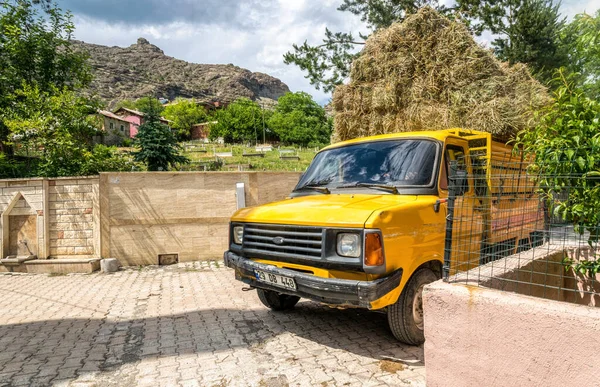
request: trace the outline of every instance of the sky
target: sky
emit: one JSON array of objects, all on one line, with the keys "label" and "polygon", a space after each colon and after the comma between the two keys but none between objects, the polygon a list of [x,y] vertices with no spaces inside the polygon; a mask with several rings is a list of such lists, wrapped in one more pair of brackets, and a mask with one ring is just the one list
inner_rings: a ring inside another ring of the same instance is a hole
[{"label": "sky", "polygon": [[[304,77],[304,73],[296,66],[283,64],[283,55],[292,49],[292,43],[302,44],[305,40],[310,44],[317,44],[322,41],[326,27],[333,31],[353,32],[356,36],[367,29],[357,16],[336,10],[343,0],[58,0],[58,5],[73,12],[76,27],[75,38],[89,43],[125,47],[135,43],[139,37],[143,37],[162,49],[167,55],[193,63],[222,64],[230,63],[254,71],[263,72],[278,78],[288,85],[292,91],[305,91],[313,96],[318,103],[326,104],[331,96],[314,88]],[[585,11],[591,13],[600,8],[600,0],[563,0],[562,5],[563,14],[570,18],[576,14]],[[484,34],[481,40],[484,45],[488,39]]]}]

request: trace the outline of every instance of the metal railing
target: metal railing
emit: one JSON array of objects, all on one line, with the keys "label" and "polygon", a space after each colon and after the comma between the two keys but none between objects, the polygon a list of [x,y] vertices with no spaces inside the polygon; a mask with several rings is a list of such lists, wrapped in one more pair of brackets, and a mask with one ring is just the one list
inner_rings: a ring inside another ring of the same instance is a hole
[{"label": "metal railing", "polygon": [[573,207],[579,205],[586,207],[581,195],[586,190],[600,182],[582,174],[559,175],[547,168],[538,168],[521,159],[510,160],[497,164],[478,162],[473,155],[470,160],[457,160],[450,163],[444,260],[444,277],[446,281],[486,287],[550,299],[600,307],[600,276],[597,272],[598,243],[595,237],[600,233],[598,224],[590,224],[589,218],[578,218]]}]

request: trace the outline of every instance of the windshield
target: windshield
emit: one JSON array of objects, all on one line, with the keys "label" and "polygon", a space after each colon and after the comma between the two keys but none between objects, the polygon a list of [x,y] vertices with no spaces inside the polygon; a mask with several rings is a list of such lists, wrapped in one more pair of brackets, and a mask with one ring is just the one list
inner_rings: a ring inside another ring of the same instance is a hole
[{"label": "windshield", "polygon": [[437,146],[435,142],[428,140],[410,140],[393,140],[368,142],[336,148],[320,152],[315,158],[297,185],[296,190],[309,186],[321,186],[331,188],[346,188],[363,184],[376,184],[405,187],[410,186],[429,186],[433,180],[433,173],[437,151]]}]

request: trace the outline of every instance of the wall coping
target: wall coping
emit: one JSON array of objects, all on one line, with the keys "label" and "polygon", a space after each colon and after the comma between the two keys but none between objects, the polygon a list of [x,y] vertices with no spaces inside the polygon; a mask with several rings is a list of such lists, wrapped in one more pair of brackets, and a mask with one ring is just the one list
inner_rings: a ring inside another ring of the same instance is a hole
[{"label": "wall coping", "polygon": [[123,174],[128,175],[147,175],[160,174],[164,175],[168,174],[177,175],[202,174],[231,174],[229,175],[238,174],[301,174],[304,172],[296,171],[140,171],[138,172],[101,172],[99,176],[106,175],[119,175]]},{"label": "wall coping", "polygon": [[552,300],[506,291],[499,290],[480,286],[469,285],[462,283],[446,283],[442,279],[425,286],[424,291],[424,299],[435,293],[442,294],[446,297],[451,294],[461,299],[468,298],[469,305],[493,303],[497,305],[505,305],[510,306],[527,313],[533,313],[535,309],[554,314],[559,313],[568,313],[574,315],[594,319],[590,321],[600,321],[600,308],[561,301]]},{"label": "wall coping", "polygon": [[25,181],[23,182],[32,181],[43,181],[48,180],[46,181],[63,180],[69,180],[98,179],[100,175],[93,175],[91,176],[81,176],[59,177],[40,177],[20,178],[0,179],[0,182],[18,182]]}]

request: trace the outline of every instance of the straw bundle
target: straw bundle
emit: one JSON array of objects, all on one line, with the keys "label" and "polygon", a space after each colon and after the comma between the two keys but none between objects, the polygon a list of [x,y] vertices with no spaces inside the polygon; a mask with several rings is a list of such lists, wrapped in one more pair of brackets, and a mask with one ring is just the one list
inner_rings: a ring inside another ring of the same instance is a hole
[{"label": "straw bundle", "polygon": [[507,140],[517,132],[530,126],[534,111],[548,103],[549,97],[546,88],[532,78],[526,66],[518,64],[511,66],[496,59],[492,53],[478,44],[463,24],[445,18],[428,6],[403,21],[377,32],[370,37],[360,55],[352,64],[350,84],[337,87],[333,97],[335,116],[335,128],[334,139],[339,140],[384,133],[459,127],[491,132],[497,140]]}]

